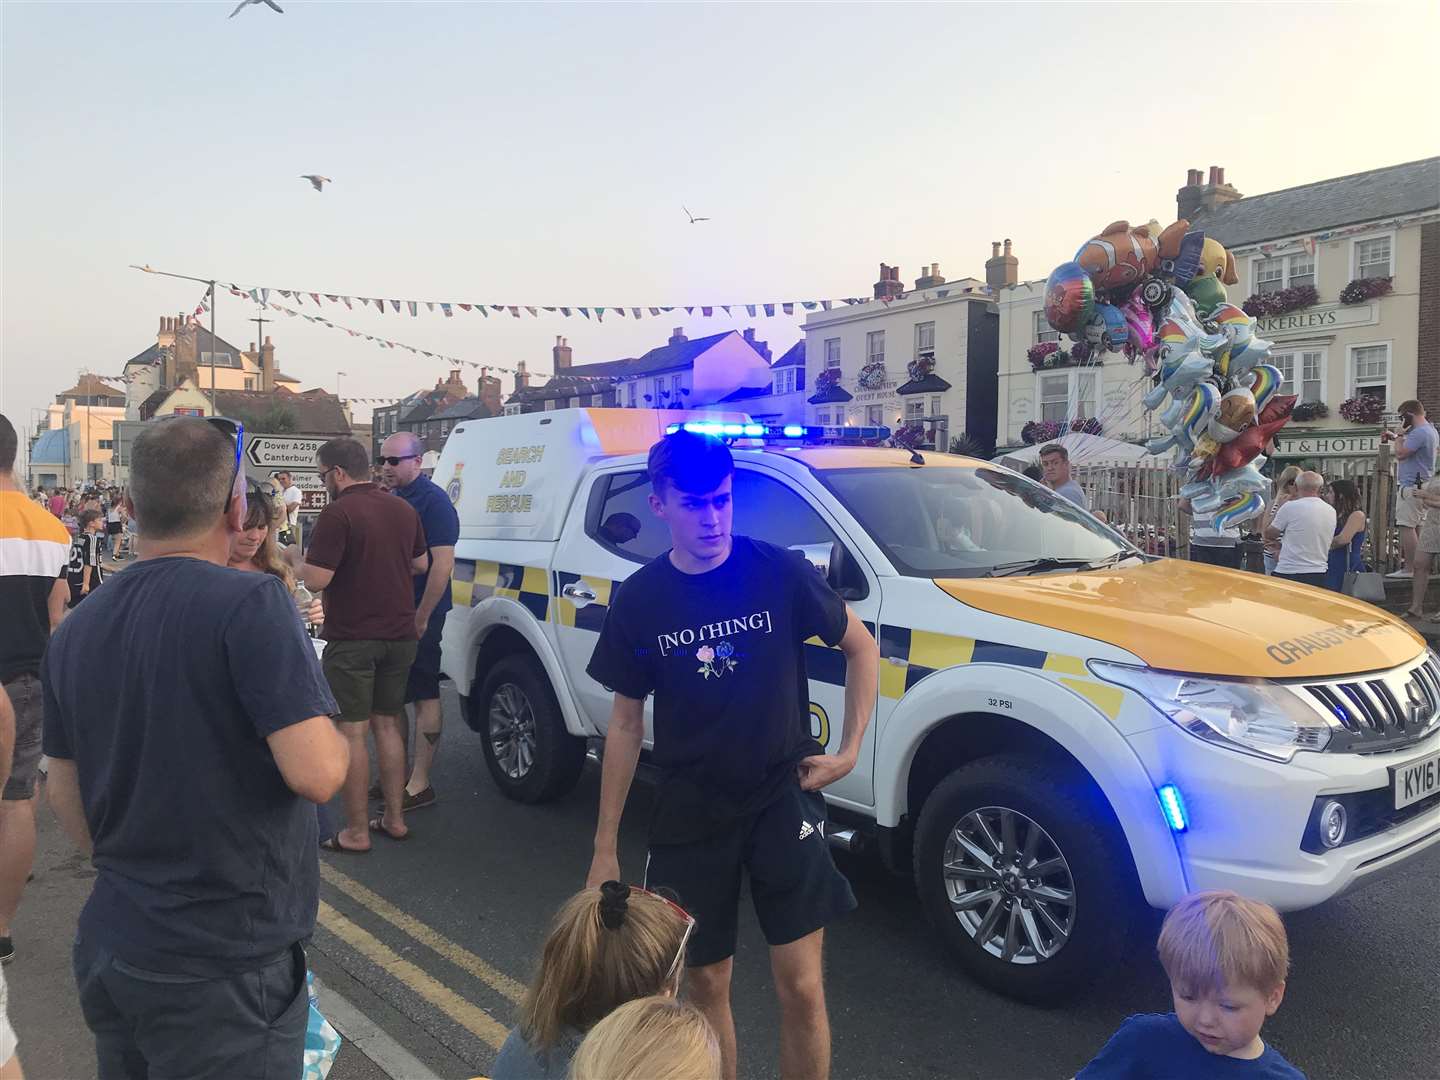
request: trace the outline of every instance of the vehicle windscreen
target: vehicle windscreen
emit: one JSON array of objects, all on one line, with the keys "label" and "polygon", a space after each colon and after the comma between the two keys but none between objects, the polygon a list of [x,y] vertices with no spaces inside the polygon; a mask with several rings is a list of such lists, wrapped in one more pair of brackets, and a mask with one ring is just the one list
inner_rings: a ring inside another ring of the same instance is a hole
[{"label": "vehicle windscreen", "polygon": [[1117,534],[1065,498],[1013,472],[993,467],[920,467],[825,470],[820,477],[847,507],[903,575],[924,577],[968,577],[1079,568],[1140,554]]}]

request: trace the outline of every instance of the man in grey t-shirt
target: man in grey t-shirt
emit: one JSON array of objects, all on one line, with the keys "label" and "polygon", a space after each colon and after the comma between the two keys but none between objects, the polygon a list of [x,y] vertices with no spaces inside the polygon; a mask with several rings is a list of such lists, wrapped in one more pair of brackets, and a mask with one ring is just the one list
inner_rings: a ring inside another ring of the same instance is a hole
[{"label": "man in grey t-shirt", "polygon": [[1424,524],[1427,511],[1419,496],[1420,488],[1433,476],[1437,449],[1437,430],[1427,419],[1423,404],[1417,400],[1408,400],[1399,406],[1402,428],[1401,432],[1386,431],[1381,434],[1382,441],[1395,441],[1395,455],[1398,461],[1395,521],[1400,537],[1404,566],[1390,577],[1412,577],[1419,528]]},{"label": "man in grey t-shirt", "polygon": [[1073,478],[1067,449],[1059,443],[1050,443],[1041,449],[1039,456],[1043,472],[1044,483],[1054,491],[1084,509],[1089,509],[1085,492]]}]

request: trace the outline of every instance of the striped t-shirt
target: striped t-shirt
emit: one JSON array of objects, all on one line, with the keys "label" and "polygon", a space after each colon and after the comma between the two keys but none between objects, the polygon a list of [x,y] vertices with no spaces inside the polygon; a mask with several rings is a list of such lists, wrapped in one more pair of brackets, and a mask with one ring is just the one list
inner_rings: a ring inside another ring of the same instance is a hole
[{"label": "striped t-shirt", "polygon": [[6,616],[0,619],[0,682],[7,682],[21,674],[38,674],[41,658],[49,636],[48,600],[57,578],[64,579],[71,540],[64,526],[56,518],[19,491],[0,491],[0,609]]}]

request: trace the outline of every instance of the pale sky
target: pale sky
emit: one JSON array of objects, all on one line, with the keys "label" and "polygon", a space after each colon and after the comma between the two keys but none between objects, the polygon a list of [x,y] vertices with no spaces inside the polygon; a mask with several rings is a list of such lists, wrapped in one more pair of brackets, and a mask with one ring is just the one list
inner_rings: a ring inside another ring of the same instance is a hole
[{"label": "pale sky", "polygon": [[[153,342],[159,315],[193,310],[204,287],[138,274],[131,262],[237,283],[401,299],[547,305],[677,305],[869,295],[881,261],[899,266],[907,284],[932,260],[951,278],[982,275],[990,241],[1012,237],[1023,278],[1042,277],[1111,219],[1171,221],[1186,169],[1222,165],[1238,190],[1250,195],[1432,155],[1440,148],[1435,71],[1440,4],[1155,4],[749,5],[312,3],[280,0],[284,15],[256,5],[227,20],[234,3],[38,3],[0,2],[3,67],[3,307],[0,409],[21,428],[84,368],[108,376]],[[578,364],[641,354],[683,323],[691,337],[752,324],[747,318],[543,319],[426,315],[327,310],[332,321],[466,360],[548,372],[555,334],[568,335]],[[277,365],[305,382],[356,396],[400,396],[444,376],[446,366],[276,315]],[[244,348],[253,338],[253,306],[221,293],[217,333]],[[800,336],[798,316],[755,323],[777,356]],[[320,195],[298,176],[314,172],[335,178]],[[690,226],[680,204],[714,220]]]}]

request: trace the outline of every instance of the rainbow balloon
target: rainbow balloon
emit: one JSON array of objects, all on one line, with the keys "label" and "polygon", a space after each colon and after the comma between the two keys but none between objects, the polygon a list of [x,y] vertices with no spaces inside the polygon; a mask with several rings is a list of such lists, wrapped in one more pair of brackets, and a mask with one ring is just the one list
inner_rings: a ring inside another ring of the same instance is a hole
[{"label": "rainbow balloon", "polygon": [[1249,520],[1262,514],[1265,508],[1265,501],[1258,493],[1249,492],[1231,499],[1222,505],[1213,515],[1212,527],[1218,530],[1222,530]]},{"label": "rainbow balloon", "polygon": [[1257,415],[1264,410],[1266,404],[1278,389],[1283,380],[1283,373],[1274,365],[1263,364],[1255,367],[1249,377],[1248,384],[1256,403]]}]

